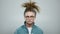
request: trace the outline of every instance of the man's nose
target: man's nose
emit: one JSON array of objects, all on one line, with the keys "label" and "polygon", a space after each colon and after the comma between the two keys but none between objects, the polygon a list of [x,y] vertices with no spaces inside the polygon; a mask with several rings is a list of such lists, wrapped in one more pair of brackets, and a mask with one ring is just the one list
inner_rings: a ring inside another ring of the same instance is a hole
[{"label": "man's nose", "polygon": [[27,19],[32,19],[30,17]]}]

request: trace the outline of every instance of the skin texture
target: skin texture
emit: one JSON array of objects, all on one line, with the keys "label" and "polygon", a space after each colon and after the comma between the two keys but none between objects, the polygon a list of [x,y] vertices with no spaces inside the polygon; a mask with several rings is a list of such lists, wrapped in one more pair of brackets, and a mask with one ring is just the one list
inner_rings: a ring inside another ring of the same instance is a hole
[{"label": "skin texture", "polygon": [[36,16],[34,12],[30,11],[29,11],[27,12],[26,12],[24,16],[26,23],[27,27],[31,27],[33,23],[35,20]]}]

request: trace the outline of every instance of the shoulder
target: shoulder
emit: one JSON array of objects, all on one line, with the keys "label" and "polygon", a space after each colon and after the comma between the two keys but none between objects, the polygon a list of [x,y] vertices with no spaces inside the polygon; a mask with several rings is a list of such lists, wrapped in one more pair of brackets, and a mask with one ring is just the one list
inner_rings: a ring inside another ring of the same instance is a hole
[{"label": "shoulder", "polygon": [[36,31],[41,34],[43,34],[43,30],[39,27],[35,25],[35,29],[34,27],[35,31]]},{"label": "shoulder", "polygon": [[22,30],[24,26],[24,25],[21,26],[16,29],[17,30]]},{"label": "shoulder", "polygon": [[18,34],[23,31],[23,29],[24,25],[23,25],[19,27],[15,30],[14,34]]}]

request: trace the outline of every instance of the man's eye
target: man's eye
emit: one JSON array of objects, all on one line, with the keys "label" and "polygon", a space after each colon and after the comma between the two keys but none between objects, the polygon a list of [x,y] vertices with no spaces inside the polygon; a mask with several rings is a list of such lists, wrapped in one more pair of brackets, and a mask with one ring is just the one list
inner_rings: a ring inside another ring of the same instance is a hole
[{"label": "man's eye", "polygon": [[28,17],[30,16],[25,16]]},{"label": "man's eye", "polygon": [[26,16],[24,17],[28,17],[30,16]]},{"label": "man's eye", "polygon": [[31,16],[29,17],[33,17],[35,16]]},{"label": "man's eye", "polygon": [[28,17],[35,17],[33,16],[25,16]]}]

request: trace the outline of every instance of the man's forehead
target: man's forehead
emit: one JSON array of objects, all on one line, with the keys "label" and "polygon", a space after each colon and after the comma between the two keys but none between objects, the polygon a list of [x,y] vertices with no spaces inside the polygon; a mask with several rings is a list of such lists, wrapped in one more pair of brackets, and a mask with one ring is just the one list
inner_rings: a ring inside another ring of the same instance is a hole
[{"label": "man's forehead", "polygon": [[36,15],[32,12],[27,12],[26,11],[25,16],[33,16]]}]

